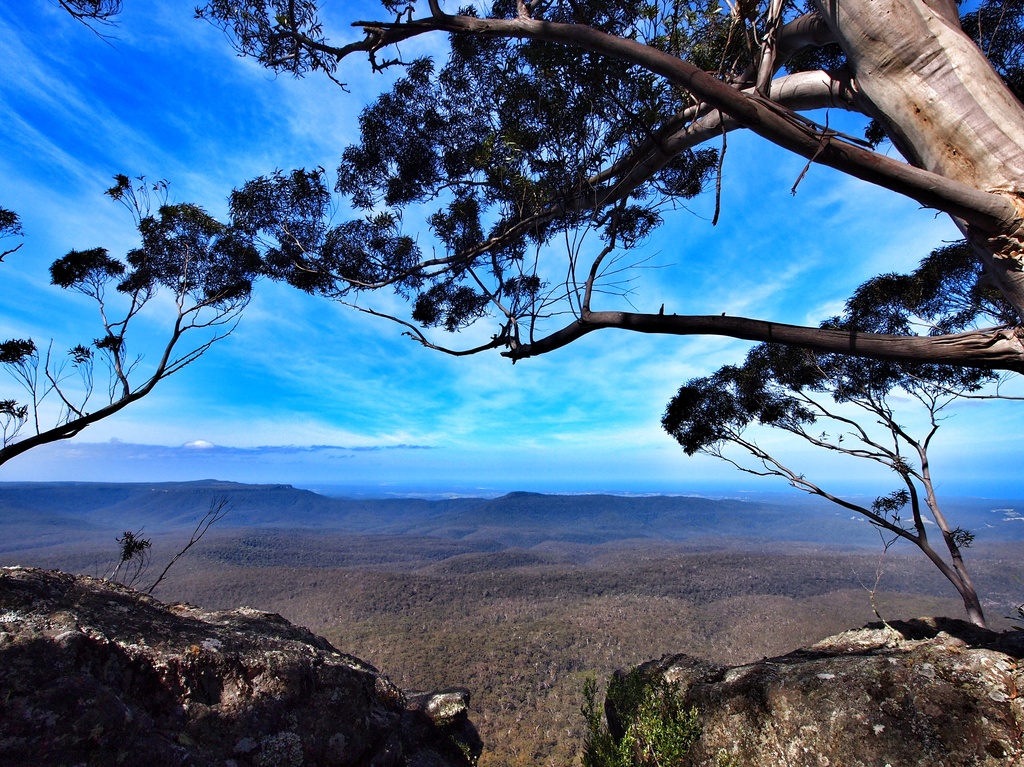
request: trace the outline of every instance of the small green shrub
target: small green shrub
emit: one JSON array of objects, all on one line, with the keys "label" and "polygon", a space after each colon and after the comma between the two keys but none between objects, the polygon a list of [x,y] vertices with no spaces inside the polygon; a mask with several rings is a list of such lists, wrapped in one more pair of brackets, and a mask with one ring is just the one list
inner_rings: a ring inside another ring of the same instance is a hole
[{"label": "small green shrub", "polygon": [[609,681],[606,694],[607,704],[614,712],[623,732],[615,733],[603,720],[602,711],[597,702],[597,682],[589,677],[583,687],[584,702],[581,711],[587,724],[582,760],[583,767],[668,767],[678,765],[701,733],[696,709],[683,707],[677,684],[668,683],[660,673],[647,674],[638,668],[625,675],[616,675]]},{"label": "small green shrub", "polygon": [[130,587],[142,576],[149,566],[149,551],[152,544],[150,539],[143,538],[140,532],[125,531],[122,536],[116,539],[120,549],[120,558],[110,577],[110,580],[118,581]]}]

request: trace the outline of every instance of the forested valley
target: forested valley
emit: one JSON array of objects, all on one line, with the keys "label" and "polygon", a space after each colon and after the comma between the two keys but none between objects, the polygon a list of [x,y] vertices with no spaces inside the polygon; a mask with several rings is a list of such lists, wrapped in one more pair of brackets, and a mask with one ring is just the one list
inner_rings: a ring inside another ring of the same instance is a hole
[{"label": "forested valley", "polygon": [[[185,601],[211,608],[251,607],[277,613],[326,637],[338,648],[376,665],[403,688],[431,690],[460,685],[472,691],[471,714],[485,741],[484,765],[567,765],[575,763],[583,740],[582,687],[588,674],[603,680],[614,670],[680,651],[730,665],[782,654],[829,635],[877,620],[874,608],[886,621],[928,615],[960,616],[963,606],[942,576],[925,559],[899,547],[884,554],[868,526],[845,542],[784,540],[752,521],[786,511],[786,506],[748,501],[518,495],[496,499],[339,501],[292,488],[186,483],[162,486],[37,485],[37,524],[28,526],[31,485],[4,486],[0,501],[4,508],[2,564],[36,565],[107,576],[116,556],[116,509],[129,502],[136,504],[153,540],[153,570],[174,553],[190,531],[187,504],[215,489],[238,502],[235,509],[172,569],[154,594],[164,602]],[[980,501],[966,507],[993,520],[971,552],[977,583],[994,626],[1004,628],[1024,589],[1016,539],[1024,525],[1014,510]],[[701,511],[708,518],[716,507],[751,535],[715,535],[696,521],[693,536],[668,540],[679,528],[649,519],[644,525],[607,509],[632,505],[641,519],[653,505]],[[70,491],[84,500],[74,544],[49,509]],[[565,521],[597,508],[592,529],[571,534]],[[305,526],[286,526],[276,514],[288,507]],[[320,509],[320,517],[294,511],[298,503]],[[796,499],[790,515],[802,513]],[[476,510],[475,524],[464,507]],[[502,520],[501,508],[515,510]],[[803,526],[812,539],[815,525]]]}]

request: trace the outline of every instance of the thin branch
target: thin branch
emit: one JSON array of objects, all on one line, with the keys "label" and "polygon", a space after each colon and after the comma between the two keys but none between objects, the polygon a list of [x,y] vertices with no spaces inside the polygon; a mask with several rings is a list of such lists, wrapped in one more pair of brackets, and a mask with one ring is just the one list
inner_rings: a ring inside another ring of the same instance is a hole
[{"label": "thin branch", "polygon": [[[366,314],[394,322],[406,328],[404,335],[416,341],[426,348],[457,357],[474,355],[484,351],[504,347],[507,342],[510,325],[503,325],[500,333],[492,337],[491,341],[477,347],[461,350],[448,348],[434,343],[424,334],[420,328],[410,322],[386,313],[343,300],[338,301],[344,305]],[[514,326],[514,319],[510,322]]]},{"label": "thin branch", "polygon": [[[739,434],[729,436],[728,441],[742,448],[764,465],[769,474],[786,479],[792,487],[822,498],[865,517],[873,524],[918,545],[918,538],[911,532],[869,509],[835,495],[808,479],[802,474],[796,472],[762,449],[755,443],[745,439]],[[710,453],[716,457],[723,458],[723,453]],[[742,466],[733,461],[729,462],[745,471]]]},{"label": "thin branch", "polygon": [[[712,221],[712,226],[716,226],[719,220],[721,209],[722,176],[723,172],[724,162],[727,150],[727,131],[723,122],[722,129],[722,145],[719,153],[716,171],[715,196],[715,206]],[[721,112],[718,117],[721,119]]]},{"label": "thin branch", "polygon": [[198,522],[188,542],[168,563],[158,577],[145,593],[152,594],[155,589],[164,579],[171,567],[203,537],[212,525],[220,521],[232,510],[233,506],[226,496],[219,496],[211,501],[208,510]]},{"label": "thin branch", "polygon": [[0,262],[2,262],[5,257],[12,254],[16,252],[23,247],[24,243],[21,243],[13,248],[8,249],[0,252]]}]

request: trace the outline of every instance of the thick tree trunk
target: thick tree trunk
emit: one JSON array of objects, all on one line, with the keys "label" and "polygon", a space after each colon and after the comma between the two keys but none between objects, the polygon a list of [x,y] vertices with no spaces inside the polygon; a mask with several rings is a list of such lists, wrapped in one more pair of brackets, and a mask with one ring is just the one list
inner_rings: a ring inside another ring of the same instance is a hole
[{"label": "thick tree trunk", "polygon": [[[816,0],[820,12],[846,53],[861,94],[900,152],[914,165],[982,190],[1007,194],[1024,217],[1024,108],[1006,87],[972,40],[960,28],[955,3],[943,0]],[[1006,231],[982,231],[959,222],[985,264],[991,278],[1024,318],[1024,235],[1020,219]]]},{"label": "thick tree trunk", "polygon": [[957,551],[957,567],[952,567],[941,558],[924,538],[919,538],[915,542],[919,549],[925,554],[956,589],[962,599],[966,613],[970,622],[982,628],[988,628],[987,623],[979,597],[962,561]]}]

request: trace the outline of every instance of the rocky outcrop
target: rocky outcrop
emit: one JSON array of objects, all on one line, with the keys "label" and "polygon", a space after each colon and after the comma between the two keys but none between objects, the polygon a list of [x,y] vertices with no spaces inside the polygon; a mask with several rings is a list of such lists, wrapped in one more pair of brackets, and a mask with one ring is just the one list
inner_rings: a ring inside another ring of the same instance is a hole
[{"label": "rocky outcrop", "polygon": [[370,665],[336,650],[327,641],[276,616],[245,608],[215,613],[187,605],[165,605],[150,597],[106,581],[28,568],[0,568],[0,765],[233,766],[463,767],[476,762],[482,744],[467,716],[468,694],[464,689],[409,696]]},{"label": "rocky outcrop", "polygon": [[[687,705],[697,707],[703,731],[688,755],[687,765],[756,765],[760,767],[880,767],[981,765],[1007,767],[1024,764],[1024,632],[993,633],[953,620],[922,619],[846,632],[795,653],[739,667],[719,667],[685,655],[669,656],[641,667],[677,683]],[[629,722],[618,721],[613,705],[607,707],[610,731],[621,733]]]}]

